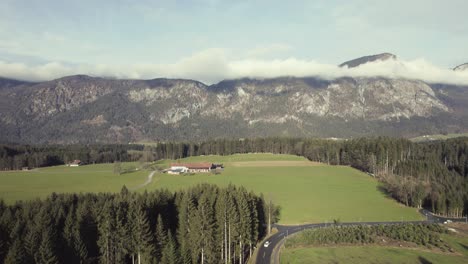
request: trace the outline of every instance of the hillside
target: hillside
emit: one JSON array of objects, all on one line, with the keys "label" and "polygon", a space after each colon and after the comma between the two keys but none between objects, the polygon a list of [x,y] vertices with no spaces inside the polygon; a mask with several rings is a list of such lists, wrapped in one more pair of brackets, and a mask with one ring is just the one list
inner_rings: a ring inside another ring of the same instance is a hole
[{"label": "hillside", "polygon": [[371,135],[406,136],[411,137],[429,134],[462,133],[468,131],[468,87],[442,84],[429,84],[421,81],[375,77],[371,78],[354,78],[346,77],[329,80],[312,77],[304,78],[286,77],[267,79],[245,79],[226,80],[209,86],[195,80],[172,79],[134,80],[110,79],[77,75],[39,83],[30,83],[1,79],[0,88],[0,142],[47,143],[70,143],[159,141],[176,140],[200,140],[223,137],[228,138],[278,136],[336,137],[343,138]]}]

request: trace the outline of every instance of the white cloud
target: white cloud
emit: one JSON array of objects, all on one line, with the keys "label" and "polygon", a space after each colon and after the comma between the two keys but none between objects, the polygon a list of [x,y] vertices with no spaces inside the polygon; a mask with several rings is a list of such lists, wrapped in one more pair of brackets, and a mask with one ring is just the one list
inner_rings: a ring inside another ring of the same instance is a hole
[{"label": "white cloud", "polygon": [[355,68],[341,68],[335,65],[322,63],[312,60],[303,60],[294,58],[270,60],[250,59],[232,59],[226,50],[220,49],[208,49],[170,64],[138,64],[122,65],[100,64],[95,65],[81,64],[76,65],[54,62],[35,65],[29,65],[22,63],[12,63],[0,61],[0,76],[29,80],[48,80],[74,74],[86,74],[94,76],[105,76],[121,78],[149,79],[158,77],[195,79],[207,83],[214,83],[224,79],[247,77],[258,78],[266,78],[282,76],[295,76],[299,77],[314,76],[330,79],[344,76],[359,77],[379,76],[393,78],[419,79],[431,83],[443,83],[468,85],[468,71],[458,72],[436,66],[424,59],[408,60],[393,60],[381,61],[365,64]]}]

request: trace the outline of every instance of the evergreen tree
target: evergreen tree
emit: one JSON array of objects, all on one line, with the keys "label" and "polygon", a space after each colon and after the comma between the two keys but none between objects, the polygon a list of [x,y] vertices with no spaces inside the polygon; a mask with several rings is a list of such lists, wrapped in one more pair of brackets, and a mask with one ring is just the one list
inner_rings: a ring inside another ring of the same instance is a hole
[{"label": "evergreen tree", "polygon": [[136,255],[137,263],[149,263],[152,256],[154,252],[154,248],[152,244],[151,236],[152,236],[147,217],[144,211],[142,210],[137,203],[133,203],[130,208],[131,216],[129,223],[130,223],[130,235],[131,239],[130,244],[134,245],[131,251],[132,255]]},{"label": "evergreen tree", "polygon": [[4,261],[5,264],[18,264],[29,263],[27,262],[26,261],[26,254],[20,240],[16,239],[10,247]]},{"label": "evergreen tree", "polygon": [[115,263],[115,241],[116,219],[114,209],[111,205],[110,202],[106,202],[102,211],[99,216],[98,225],[99,236],[98,243],[100,255],[100,263],[107,264],[111,263]]},{"label": "evergreen tree", "polygon": [[39,258],[39,249],[40,243],[39,245],[38,241],[41,241],[41,237],[42,235],[39,227],[33,222],[29,222],[28,225],[28,230],[24,238],[24,247],[26,256],[26,260],[28,260],[28,262],[32,262],[36,261],[37,262]]},{"label": "evergreen tree", "polygon": [[46,226],[43,232],[41,242],[39,249],[39,256],[38,263],[43,264],[58,264],[59,262],[57,258],[54,246],[52,231],[47,227]]},{"label": "evergreen tree", "polygon": [[155,256],[158,261],[161,260],[162,256],[162,252],[164,248],[167,243],[167,236],[164,225],[161,215],[160,213],[157,218],[156,232],[155,241],[156,239],[155,250]]},{"label": "evergreen tree", "polygon": [[215,222],[214,217],[213,206],[210,202],[208,198],[209,192],[205,192],[207,193],[203,193],[199,199],[197,209],[193,211],[190,224],[190,229],[192,230],[190,239],[194,249],[198,249],[192,251],[193,256],[192,257],[192,262],[209,263],[214,263],[216,259],[214,248],[215,248],[214,237],[214,224]]},{"label": "evergreen tree", "polygon": [[167,242],[162,252],[162,257],[160,263],[165,264],[176,264],[180,263],[176,243],[173,237],[171,232],[169,232],[167,238]]},{"label": "evergreen tree", "polygon": [[193,203],[193,198],[190,192],[191,191],[188,191],[180,193],[181,198],[178,206],[179,208],[179,227],[177,230],[177,237],[179,242],[180,248],[180,259],[181,263],[192,263],[191,250],[192,245],[189,239],[191,231],[189,227],[191,220],[190,214],[196,209]]}]

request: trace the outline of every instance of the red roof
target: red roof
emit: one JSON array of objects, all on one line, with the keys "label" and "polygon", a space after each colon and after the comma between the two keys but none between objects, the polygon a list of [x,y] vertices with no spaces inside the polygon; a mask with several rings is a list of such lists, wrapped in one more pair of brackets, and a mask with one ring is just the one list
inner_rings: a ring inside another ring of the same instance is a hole
[{"label": "red roof", "polygon": [[209,169],[213,167],[213,165],[214,164],[205,162],[206,163],[173,163],[172,162],[171,167],[176,166],[181,166],[186,167],[189,169]]}]

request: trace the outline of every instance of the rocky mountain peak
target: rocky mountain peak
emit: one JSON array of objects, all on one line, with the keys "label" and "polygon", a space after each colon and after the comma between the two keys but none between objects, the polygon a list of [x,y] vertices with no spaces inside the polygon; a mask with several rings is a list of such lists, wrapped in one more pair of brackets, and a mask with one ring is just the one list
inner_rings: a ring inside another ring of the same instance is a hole
[{"label": "rocky mountain peak", "polygon": [[464,63],[464,64],[459,65],[452,70],[456,71],[467,71],[468,69],[468,63]]},{"label": "rocky mountain peak", "polygon": [[396,60],[397,56],[393,54],[389,53],[382,53],[380,54],[365,56],[345,62],[339,65],[339,67],[345,67],[352,68],[357,67],[363,64],[369,63],[369,62],[390,60]]}]

